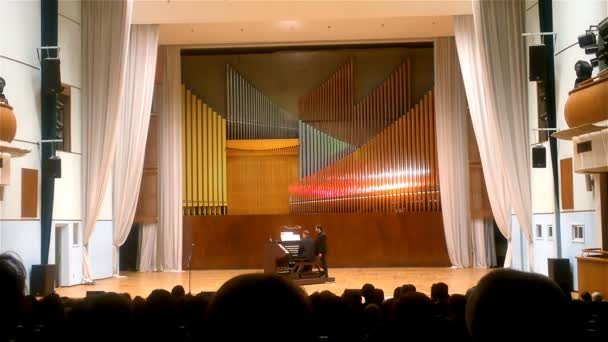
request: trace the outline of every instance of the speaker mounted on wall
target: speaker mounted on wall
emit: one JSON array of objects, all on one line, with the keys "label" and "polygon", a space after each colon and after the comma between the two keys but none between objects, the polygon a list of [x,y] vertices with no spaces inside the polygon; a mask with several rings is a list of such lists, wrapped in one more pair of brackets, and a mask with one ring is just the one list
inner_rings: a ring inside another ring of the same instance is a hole
[{"label": "speaker mounted on wall", "polygon": [[49,178],[61,178],[61,159],[57,156],[50,156],[46,163],[47,167],[47,172],[46,177]]},{"label": "speaker mounted on wall", "polygon": [[530,45],[529,48],[529,81],[534,82],[544,81],[546,78],[546,63],[547,45]]},{"label": "speaker mounted on wall", "polygon": [[532,148],[532,164],[533,168],[546,168],[546,150],[545,146],[541,145],[537,145]]},{"label": "speaker mounted on wall", "polygon": [[58,94],[62,92],[63,88],[61,83],[60,66],[60,62],[59,58],[48,57],[41,60],[42,68],[42,90],[45,95],[49,95]]}]

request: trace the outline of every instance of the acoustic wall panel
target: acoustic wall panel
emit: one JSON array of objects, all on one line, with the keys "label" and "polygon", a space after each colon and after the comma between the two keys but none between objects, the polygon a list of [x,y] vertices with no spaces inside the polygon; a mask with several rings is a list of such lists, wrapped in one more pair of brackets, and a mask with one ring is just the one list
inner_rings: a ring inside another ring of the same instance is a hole
[{"label": "acoustic wall panel", "polygon": [[21,201],[21,217],[26,218],[33,218],[37,217],[38,211],[38,170],[32,169],[22,168]]}]

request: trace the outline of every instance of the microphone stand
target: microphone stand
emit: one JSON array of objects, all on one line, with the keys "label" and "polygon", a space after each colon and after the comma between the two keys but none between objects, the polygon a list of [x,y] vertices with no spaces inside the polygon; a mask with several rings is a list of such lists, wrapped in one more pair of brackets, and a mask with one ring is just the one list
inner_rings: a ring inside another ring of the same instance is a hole
[{"label": "microphone stand", "polygon": [[193,249],[195,245],[196,244],[192,243],[191,248],[189,259],[188,272],[188,293],[191,294],[191,279],[192,263],[192,259]]}]

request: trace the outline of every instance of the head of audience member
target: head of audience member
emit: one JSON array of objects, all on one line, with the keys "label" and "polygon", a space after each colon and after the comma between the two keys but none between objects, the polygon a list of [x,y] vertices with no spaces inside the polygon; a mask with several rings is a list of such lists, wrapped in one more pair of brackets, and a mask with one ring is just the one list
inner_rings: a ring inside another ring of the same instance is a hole
[{"label": "head of audience member", "polygon": [[465,321],[466,300],[467,301],[465,296],[460,294],[454,294],[449,297],[448,306],[448,318],[452,320],[460,320]]},{"label": "head of audience member", "polygon": [[[88,298],[87,297],[88,321],[85,328],[91,331],[95,331],[94,337],[92,335],[93,340],[104,341],[110,340],[118,336],[124,336],[131,333],[131,325],[132,313],[131,306],[125,297],[119,294],[111,292],[107,292]],[[107,329],[107,327],[112,327],[112,329]]]},{"label": "head of audience member", "polygon": [[372,303],[375,292],[375,286],[369,283],[367,283],[362,286],[361,293],[365,300],[365,304],[367,304]]},{"label": "head of audience member", "polygon": [[474,292],[476,288],[476,286],[474,286],[470,288],[465,292],[465,295],[466,299],[470,298],[470,297]]},{"label": "head of audience member", "polygon": [[206,328],[205,316],[209,302],[209,298],[207,294],[202,292],[194,296],[188,295],[184,296],[185,300],[183,308],[183,312],[185,324],[192,336],[199,340],[203,340],[203,333]]},{"label": "head of audience member", "polygon": [[595,292],[591,295],[593,303],[594,302],[602,302],[603,300],[603,295],[599,292]]},{"label": "head of audience member", "polygon": [[39,317],[39,321],[43,323],[47,326],[52,328],[59,329],[64,321],[65,317],[65,311],[64,304],[60,297],[55,293],[51,293],[43,298],[39,303],[38,308]]},{"label": "head of audience member", "polygon": [[169,291],[162,289],[157,289],[152,291],[146,300],[145,308],[145,312],[147,331],[151,336],[170,336],[176,332],[179,318],[178,313],[177,300]]},{"label": "head of audience member", "polygon": [[399,286],[395,288],[394,289],[393,294],[393,298],[398,298],[400,296],[402,288],[403,287]]},{"label": "head of audience member", "polygon": [[181,285],[177,285],[173,287],[170,294],[176,298],[181,298],[185,296],[185,290],[183,286]]},{"label": "head of audience member", "polygon": [[408,293],[416,292],[416,288],[414,285],[410,284],[406,284],[401,287],[400,295],[404,295]]},{"label": "head of audience member", "polygon": [[374,292],[372,303],[379,305],[381,305],[384,300],[384,292],[382,289],[378,288],[376,288]]},{"label": "head of audience member", "polygon": [[17,256],[9,253],[0,254],[0,303],[2,303],[0,306],[0,338],[7,338],[6,334],[10,334],[18,318],[22,311],[24,298],[26,273],[25,268]]},{"label": "head of audience member", "polygon": [[[507,269],[502,269],[488,274],[481,279],[472,295],[467,299],[466,312],[466,318],[467,326],[474,341],[513,341],[524,337],[528,340],[562,340],[569,335],[568,327],[569,313],[568,300],[558,285],[549,278],[539,274],[523,272]],[[546,329],[547,325],[553,328]]]},{"label": "head of audience member", "polygon": [[591,294],[587,291],[583,291],[579,296],[579,299],[585,302],[591,302],[592,300]]},{"label": "head of audience member", "polygon": [[[243,274],[235,277],[224,283],[216,293],[209,305],[207,313],[208,334],[211,341],[226,341],[246,339],[252,341],[260,340],[267,341],[284,341],[286,338],[299,341],[311,341],[314,337],[313,330],[308,328],[312,326],[312,313],[310,304],[303,290],[288,280],[278,275],[272,274]],[[294,324],[305,329],[299,329],[294,335]]]},{"label": "head of audience member", "polygon": [[405,337],[410,336],[423,336],[430,333],[433,321],[433,307],[430,298],[425,294],[417,292],[402,292],[401,296],[393,303],[393,316],[398,330],[397,334]]},{"label": "head of audience member", "polygon": [[362,297],[362,291],[358,289],[345,289],[341,297],[343,301],[351,311],[360,313],[363,309]]},{"label": "head of audience member", "polygon": [[365,307],[363,314],[365,327],[369,329],[378,325],[382,318],[382,311],[379,305],[374,303],[371,303]]},{"label": "head of audience member", "polygon": [[438,282],[440,283],[434,283],[431,288],[431,300],[435,303],[447,304],[449,300],[448,285],[442,282]]}]

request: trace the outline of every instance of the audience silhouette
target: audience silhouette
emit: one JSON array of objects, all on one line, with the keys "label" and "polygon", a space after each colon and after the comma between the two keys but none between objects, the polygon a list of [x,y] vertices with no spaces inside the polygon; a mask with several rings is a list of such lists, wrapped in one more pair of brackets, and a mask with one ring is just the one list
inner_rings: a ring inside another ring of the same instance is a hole
[{"label": "audience silhouette", "polygon": [[608,336],[608,304],[599,293],[580,293],[581,300],[571,300],[555,282],[542,275],[503,269],[489,273],[464,295],[450,293],[446,283],[432,284],[429,297],[417,291],[414,285],[408,284],[395,288],[392,298],[384,299],[384,291],[368,283],[360,289],[347,289],[340,297],[329,291],[315,292],[308,297],[301,288],[279,275],[259,274],[245,274],[230,279],[216,292],[202,292],[194,295],[185,293],[183,286],[177,285],[169,292],[162,289],[153,290],[146,299],[139,296],[132,299],[129,294],[99,293],[81,299],[60,297],[55,293],[42,298],[25,295],[26,270],[14,254],[1,254],[0,259],[0,341],[79,341],[84,338],[95,341],[129,340],[176,341],[330,341],[361,342],[443,340],[458,341],[579,340],[605,340]]}]

